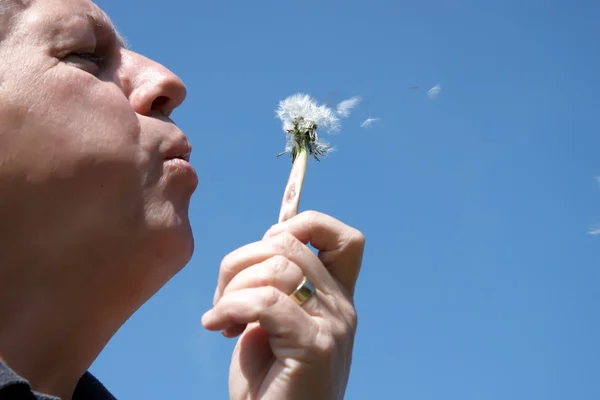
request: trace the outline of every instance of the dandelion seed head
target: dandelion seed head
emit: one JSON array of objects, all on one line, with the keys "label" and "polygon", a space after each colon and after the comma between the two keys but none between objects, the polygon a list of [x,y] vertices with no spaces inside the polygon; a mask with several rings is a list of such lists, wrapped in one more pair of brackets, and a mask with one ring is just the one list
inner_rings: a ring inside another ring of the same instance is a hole
[{"label": "dandelion seed head", "polygon": [[331,109],[324,105],[318,105],[316,101],[306,94],[301,93],[297,93],[281,101],[276,111],[277,117],[281,120],[283,130],[286,132],[294,128],[294,119],[303,118],[307,123],[314,122],[317,126],[319,130],[323,130],[327,132],[334,132],[340,129],[339,119]]},{"label": "dandelion seed head", "polygon": [[320,105],[308,95],[301,93],[297,93],[281,101],[275,111],[277,116],[282,121],[282,128],[286,134],[286,144],[285,151],[280,154],[290,153],[293,161],[299,152],[304,149],[317,160],[321,157],[330,153],[333,149],[329,144],[319,139],[317,131],[335,132],[340,129],[339,119],[331,109],[324,105]]}]

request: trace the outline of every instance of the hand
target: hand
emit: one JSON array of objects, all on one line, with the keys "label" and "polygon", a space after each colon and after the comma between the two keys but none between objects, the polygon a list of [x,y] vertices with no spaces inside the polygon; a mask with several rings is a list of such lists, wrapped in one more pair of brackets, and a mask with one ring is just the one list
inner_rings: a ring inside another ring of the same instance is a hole
[{"label": "hand", "polygon": [[[241,336],[235,348],[230,369],[229,387],[231,399],[293,400],[298,399],[316,400],[343,399],[350,370],[357,317],[353,302],[354,290],[361,266],[365,240],[360,232],[326,215],[314,212],[305,212],[271,228],[261,241],[247,245],[227,255],[222,261],[213,307],[203,316],[202,323],[207,330],[221,330],[226,337]],[[301,282],[304,276],[316,287],[315,294],[301,307],[289,296]],[[319,251],[317,255],[307,247],[308,242]]]}]

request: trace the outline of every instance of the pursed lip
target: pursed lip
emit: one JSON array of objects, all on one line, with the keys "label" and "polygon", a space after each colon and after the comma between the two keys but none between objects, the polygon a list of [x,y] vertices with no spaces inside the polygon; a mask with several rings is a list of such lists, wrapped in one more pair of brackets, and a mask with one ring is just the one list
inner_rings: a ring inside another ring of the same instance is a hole
[{"label": "pursed lip", "polygon": [[192,147],[187,139],[182,139],[174,143],[167,151],[165,157],[165,161],[176,159],[181,159],[189,163],[191,157]]},{"label": "pursed lip", "polygon": [[182,173],[191,177],[195,187],[198,182],[198,178],[197,173],[190,163],[190,159],[192,150],[192,147],[186,137],[182,135],[178,140],[172,142],[165,153],[165,157],[163,162],[165,166],[171,170],[171,172],[178,174]]}]

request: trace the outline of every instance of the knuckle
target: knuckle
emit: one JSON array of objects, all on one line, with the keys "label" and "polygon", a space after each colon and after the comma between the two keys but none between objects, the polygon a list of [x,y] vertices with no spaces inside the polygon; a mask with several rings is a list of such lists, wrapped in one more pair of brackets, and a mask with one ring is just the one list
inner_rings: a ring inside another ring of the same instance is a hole
[{"label": "knuckle", "polygon": [[234,265],[234,261],[232,256],[231,253],[230,253],[223,258],[220,265],[220,271],[223,272],[227,272],[232,270]]},{"label": "knuckle", "polygon": [[346,312],[346,319],[349,325],[350,329],[354,331],[357,328],[358,324],[358,314],[356,308],[352,306],[350,306]]},{"label": "knuckle", "polygon": [[336,335],[343,337],[356,332],[358,324],[358,314],[356,309],[352,303],[348,301],[344,300],[336,305],[336,313],[339,318],[336,319],[339,323],[334,326]]},{"label": "knuckle", "polygon": [[350,244],[356,247],[363,248],[365,247],[366,241],[365,235],[362,232],[355,228],[351,228],[349,243]]},{"label": "knuckle", "polygon": [[270,258],[270,265],[273,272],[276,275],[286,270],[289,266],[290,261],[285,257],[282,255],[276,255]]},{"label": "knuckle", "polygon": [[263,239],[267,239],[270,237],[275,235],[280,225],[279,223],[273,225],[264,233],[263,238]]},{"label": "knuckle", "polygon": [[330,334],[322,334],[318,335],[315,341],[314,348],[315,352],[319,355],[320,358],[329,359],[335,358],[337,351],[338,345],[336,339]]},{"label": "knuckle", "polygon": [[336,336],[343,337],[356,332],[358,324],[358,313],[351,299],[330,295],[328,299],[330,306],[330,311],[335,317],[332,321],[332,330]]},{"label": "knuckle", "polygon": [[308,210],[301,213],[300,216],[305,219],[310,221],[315,220],[316,220],[323,217],[323,214],[317,211],[312,210]]},{"label": "knuckle", "polygon": [[297,238],[288,232],[284,232],[273,239],[273,244],[276,248],[280,254],[287,254],[295,252],[299,250],[300,243]]},{"label": "knuckle", "polygon": [[272,306],[276,304],[281,300],[283,295],[282,292],[271,286],[269,286],[264,288],[263,295],[263,299],[266,307],[268,307]]}]

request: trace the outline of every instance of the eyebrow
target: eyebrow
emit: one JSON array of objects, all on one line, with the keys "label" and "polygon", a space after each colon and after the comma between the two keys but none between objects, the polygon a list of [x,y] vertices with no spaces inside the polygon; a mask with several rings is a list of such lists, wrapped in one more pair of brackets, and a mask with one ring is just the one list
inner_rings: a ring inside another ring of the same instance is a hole
[{"label": "eyebrow", "polygon": [[106,13],[99,9],[85,13],[89,20],[93,25],[111,33],[115,37],[117,44],[121,47],[125,49],[130,49],[129,43],[126,40],[118,31]]},{"label": "eyebrow", "polygon": [[130,48],[130,46],[126,39],[113,27],[114,31],[116,36],[117,42],[121,47],[127,50],[131,49]]}]

